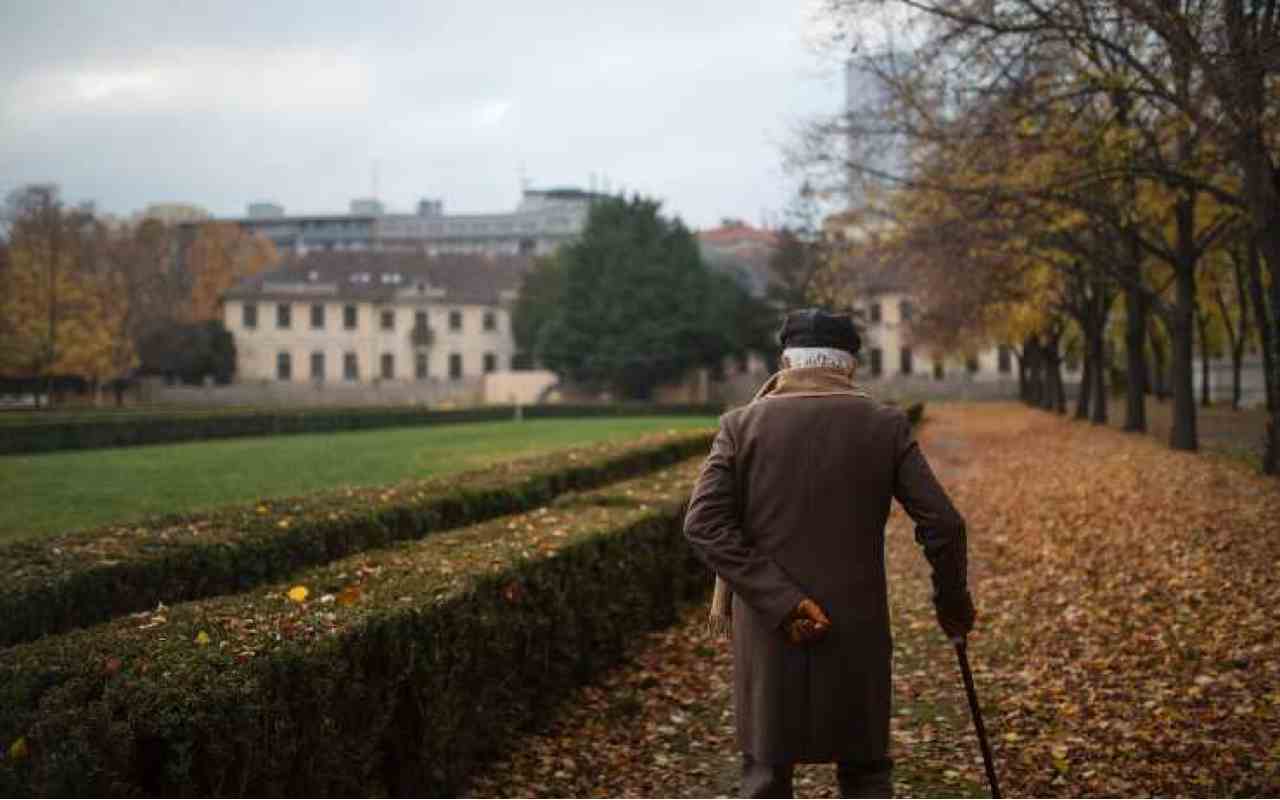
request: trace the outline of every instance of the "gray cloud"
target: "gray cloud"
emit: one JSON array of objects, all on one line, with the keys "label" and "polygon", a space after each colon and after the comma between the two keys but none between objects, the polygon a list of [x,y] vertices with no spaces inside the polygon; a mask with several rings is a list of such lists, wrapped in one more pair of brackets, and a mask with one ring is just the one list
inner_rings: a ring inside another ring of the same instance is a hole
[{"label": "gray cloud", "polygon": [[34,179],[58,181],[69,199],[94,199],[103,210],[125,213],[155,201],[192,201],[220,214],[240,213],[248,201],[270,197],[297,211],[337,211],[370,189],[372,163],[379,164],[380,196],[394,209],[409,210],[420,196],[440,196],[455,211],[496,210],[515,204],[521,167],[534,185],[586,185],[589,173],[606,173],[613,183],[666,199],[668,210],[701,227],[728,215],[749,217],[786,205],[792,186],[781,173],[779,145],[798,118],[834,110],[842,98],[838,81],[803,45],[807,12],[802,4],[656,0],[645,3],[567,2],[234,4],[166,2],[20,3],[0,9],[0,69],[9,77],[0,87],[0,191]]}]

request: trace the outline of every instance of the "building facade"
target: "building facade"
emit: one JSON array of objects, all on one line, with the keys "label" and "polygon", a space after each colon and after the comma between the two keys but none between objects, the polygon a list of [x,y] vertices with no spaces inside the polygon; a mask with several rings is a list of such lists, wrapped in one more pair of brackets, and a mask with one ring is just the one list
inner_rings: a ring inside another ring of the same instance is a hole
[{"label": "building facade", "polygon": [[321,252],[289,260],[282,268],[244,280],[223,295],[224,323],[236,342],[237,382],[270,382],[321,385],[445,385],[479,381],[487,374],[510,369],[515,349],[509,314],[523,273],[531,266],[531,258],[516,256],[426,256],[421,254]]},{"label": "building facade", "polygon": [[243,229],[271,240],[282,254],[304,255],[316,251],[360,251],[421,253],[432,256],[450,254],[491,255],[545,255],[582,234],[595,194],[572,188],[542,190],[526,189],[516,209],[505,213],[445,215],[441,199],[422,199],[416,213],[386,213],[381,203],[368,197],[352,200],[349,213],[329,215],[287,215],[283,206],[265,201],[249,204],[247,217],[226,219]]}]

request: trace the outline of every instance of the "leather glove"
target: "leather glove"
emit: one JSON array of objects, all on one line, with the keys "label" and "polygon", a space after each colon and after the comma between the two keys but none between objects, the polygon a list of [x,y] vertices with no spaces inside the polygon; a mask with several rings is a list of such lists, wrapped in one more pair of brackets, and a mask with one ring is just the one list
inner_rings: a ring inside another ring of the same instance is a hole
[{"label": "leather glove", "polygon": [[798,603],[782,624],[782,629],[790,643],[797,646],[802,646],[816,643],[826,636],[832,623],[819,605],[811,599],[805,598]]},{"label": "leather glove", "polygon": [[937,619],[944,633],[951,639],[964,639],[972,630],[977,616],[969,591],[963,591],[960,596],[946,603],[935,601],[935,608]]}]

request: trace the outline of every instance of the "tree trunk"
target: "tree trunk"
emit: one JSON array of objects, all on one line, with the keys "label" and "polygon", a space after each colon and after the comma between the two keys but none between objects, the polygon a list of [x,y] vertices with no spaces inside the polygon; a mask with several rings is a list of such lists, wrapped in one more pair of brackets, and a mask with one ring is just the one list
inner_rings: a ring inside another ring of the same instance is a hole
[{"label": "tree trunk", "polygon": [[1104,333],[1101,324],[1092,333],[1090,346],[1093,351],[1093,361],[1094,365],[1093,384],[1094,396],[1092,402],[1091,421],[1096,424],[1106,424],[1108,420],[1108,401],[1106,387],[1106,377],[1107,367],[1105,353]]},{"label": "tree trunk", "polygon": [[1062,356],[1055,341],[1054,346],[1046,349],[1046,365],[1047,387],[1045,407],[1060,414],[1065,413],[1065,391],[1063,385],[1061,369]]},{"label": "tree trunk", "polygon": [[1024,356],[1011,347],[1010,349],[1013,353],[1017,361],[1018,393],[1019,399],[1026,403],[1027,397],[1026,374],[1024,360]]},{"label": "tree trunk", "polygon": [[1076,402],[1075,419],[1084,420],[1089,418],[1090,405],[1093,389],[1093,372],[1094,366],[1090,348],[1086,347],[1083,357],[1081,376]]},{"label": "tree trunk", "polygon": [[1232,353],[1232,369],[1233,375],[1232,398],[1232,409],[1238,411],[1240,408],[1242,397],[1242,367],[1244,342],[1242,338],[1233,348]]},{"label": "tree trunk", "polygon": [[1201,405],[1208,408],[1211,404],[1210,359],[1207,319],[1203,312],[1197,309],[1196,316],[1201,359]]},{"label": "tree trunk", "polygon": [[1280,402],[1277,392],[1277,386],[1273,378],[1274,373],[1273,364],[1277,358],[1276,350],[1280,343],[1273,338],[1272,309],[1268,309],[1268,304],[1263,288],[1260,253],[1255,241],[1250,241],[1248,264],[1249,292],[1255,312],[1263,358],[1264,380],[1267,410],[1274,412]]},{"label": "tree trunk", "polygon": [[1194,358],[1193,326],[1194,275],[1180,268],[1177,282],[1178,302],[1172,313],[1174,317],[1170,325],[1172,336],[1172,356],[1170,366],[1173,402],[1173,417],[1170,435],[1170,448],[1177,450],[1194,451],[1198,449],[1195,396],[1192,369]]},{"label": "tree trunk", "polygon": [[1167,355],[1164,345],[1157,333],[1153,324],[1149,332],[1153,358],[1153,366],[1154,378],[1152,382],[1152,387],[1157,400],[1162,401],[1167,399],[1169,393]]},{"label": "tree trunk", "polygon": [[1028,392],[1027,403],[1033,406],[1040,407],[1043,395],[1043,357],[1041,346],[1037,340],[1031,339],[1024,350],[1028,364]]},{"label": "tree trunk", "polygon": [[1147,389],[1147,368],[1145,356],[1145,345],[1147,321],[1147,301],[1145,296],[1136,286],[1125,289],[1126,313],[1126,369],[1127,379],[1126,414],[1123,430],[1128,431],[1145,432],[1147,428],[1145,409],[1145,396]]}]

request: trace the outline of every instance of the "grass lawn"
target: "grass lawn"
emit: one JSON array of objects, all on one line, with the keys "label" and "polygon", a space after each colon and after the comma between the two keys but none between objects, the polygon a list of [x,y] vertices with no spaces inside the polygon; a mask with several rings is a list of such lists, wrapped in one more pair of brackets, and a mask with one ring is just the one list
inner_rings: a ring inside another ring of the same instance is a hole
[{"label": "grass lawn", "polygon": [[570,446],[626,438],[669,429],[684,430],[714,426],[714,417],[638,417],[511,421],[249,438],[152,446],[0,457],[0,488],[6,501],[0,504],[0,542],[134,518],[153,513],[190,511],[268,497],[288,496],[344,485],[377,485],[459,471]]}]

